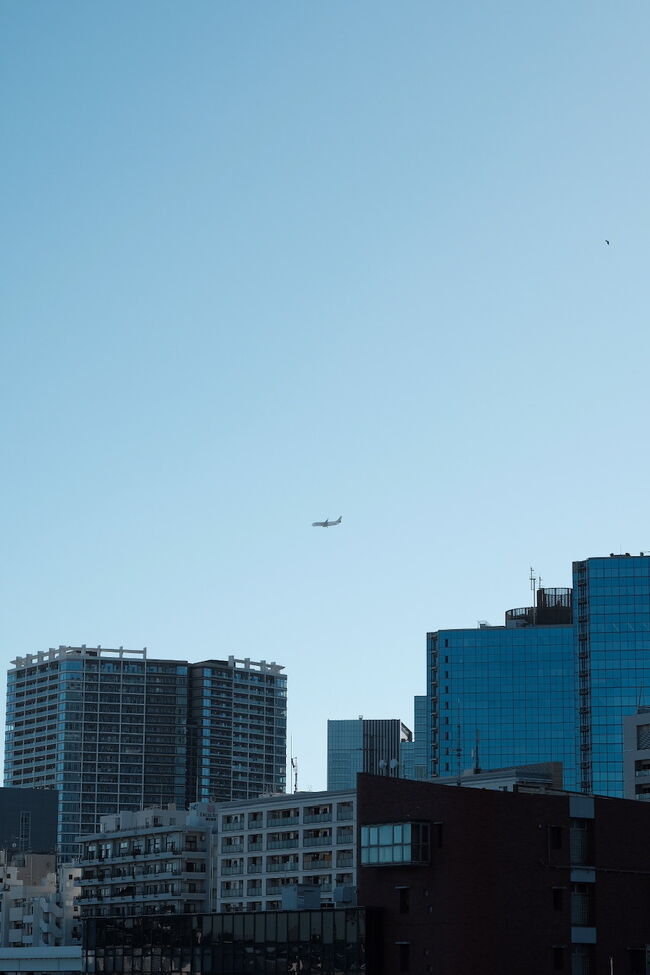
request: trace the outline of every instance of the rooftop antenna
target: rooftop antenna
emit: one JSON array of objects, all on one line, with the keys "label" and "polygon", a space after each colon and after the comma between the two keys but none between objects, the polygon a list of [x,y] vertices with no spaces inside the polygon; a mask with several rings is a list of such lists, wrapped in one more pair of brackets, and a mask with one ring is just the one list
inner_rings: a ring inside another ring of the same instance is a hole
[{"label": "rooftop antenna", "polygon": [[529,578],[530,582],[530,587],[532,594],[532,606],[533,622],[536,622],[536,586],[537,580],[534,574],[535,570],[531,565],[530,570],[530,574]]}]

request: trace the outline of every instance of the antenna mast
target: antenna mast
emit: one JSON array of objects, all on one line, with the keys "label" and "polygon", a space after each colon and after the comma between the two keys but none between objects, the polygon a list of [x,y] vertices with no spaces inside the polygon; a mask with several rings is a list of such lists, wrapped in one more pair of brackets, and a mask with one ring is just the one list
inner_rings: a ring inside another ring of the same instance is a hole
[{"label": "antenna mast", "polygon": [[534,574],[535,570],[531,565],[529,578],[530,580],[530,587],[532,595],[532,611],[533,623],[537,622],[536,621],[536,586],[537,580]]}]

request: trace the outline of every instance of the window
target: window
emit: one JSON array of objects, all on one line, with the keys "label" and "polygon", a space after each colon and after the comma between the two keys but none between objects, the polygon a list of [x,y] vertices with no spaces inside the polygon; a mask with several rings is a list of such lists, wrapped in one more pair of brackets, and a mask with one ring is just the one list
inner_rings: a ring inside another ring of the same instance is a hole
[{"label": "window", "polygon": [[411,971],[410,964],[410,943],[398,943],[399,971],[401,973],[408,973]]},{"label": "window", "polygon": [[401,887],[397,889],[399,901],[399,914],[405,914],[409,913],[410,907],[410,889],[407,887]]},{"label": "window", "polygon": [[361,863],[367,865],[383,865],[395,863],[404,863],[423,864],[429,862],[430,852],[430,827],[428,823],[413,822],[409,823],[386,824],[361,827]]},{"label": "window", "polygon": [[646,948],[629,948],[628,953],[629,963],[628,967],[629,975],[645,975],[646,971]]}]

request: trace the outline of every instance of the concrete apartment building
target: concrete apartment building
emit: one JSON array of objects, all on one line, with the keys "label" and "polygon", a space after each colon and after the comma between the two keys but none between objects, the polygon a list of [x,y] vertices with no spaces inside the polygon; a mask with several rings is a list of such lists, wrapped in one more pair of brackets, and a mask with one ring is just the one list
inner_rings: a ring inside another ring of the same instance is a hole
[{"label": "concrete apartment building", "polygon": [[80,846],[81,890],[80,905],[83,916],[131,916],[149,913],[173,913],[184,914],[216,909],[216,888],[213,880],[214,850],[217,819],[213,804],[195,804],[187,810],[172,807],[147,809],[139,812],[125,811],[102,818],[100,831],[81,838]]},{"label": "concrete apartment building", "polygon": [[193,913],[215,910],[232,913],[280,909],[284,891],[297,885],[316,886],[321,904],[330,904],[348,897],[356,882],[355,792],[347,791],[285,794],[227,803],[195,803],[187,810],[150,808],[141,812],[126,812],[102,818],[101,831],[81,838],[81,908],[84,916],[136,916],[143,913]]},{"label": "concrete apartment building", "polygon": [[56,947],[81,943],[81,926],[78,900],[81,890],[79,884],[80,868],[72,864],[62,864],[57,868],[55,854],[15,854],[9,859],[4,851],[0,851],[0,947],[14,949]]}]

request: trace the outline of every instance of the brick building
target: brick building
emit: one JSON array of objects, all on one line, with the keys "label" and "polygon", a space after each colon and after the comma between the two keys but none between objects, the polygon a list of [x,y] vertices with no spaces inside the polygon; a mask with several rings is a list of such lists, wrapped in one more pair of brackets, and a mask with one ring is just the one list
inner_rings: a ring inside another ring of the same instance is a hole
[{"label": "brick building", "polygon": [[385,972],[446,975],[477,971],[484,975],[548,975],[559,971],[580,975],[613,971],[628,974],[646,973],[646,946],[650,944],[650,850],[646,841],[650,825],[650,810],[645,803],[564,793],[539,795],[467,789],[360,774],[357,786],[357,815],[359,826],[359,903],[366,908],[383,908],[383,953]]}]

